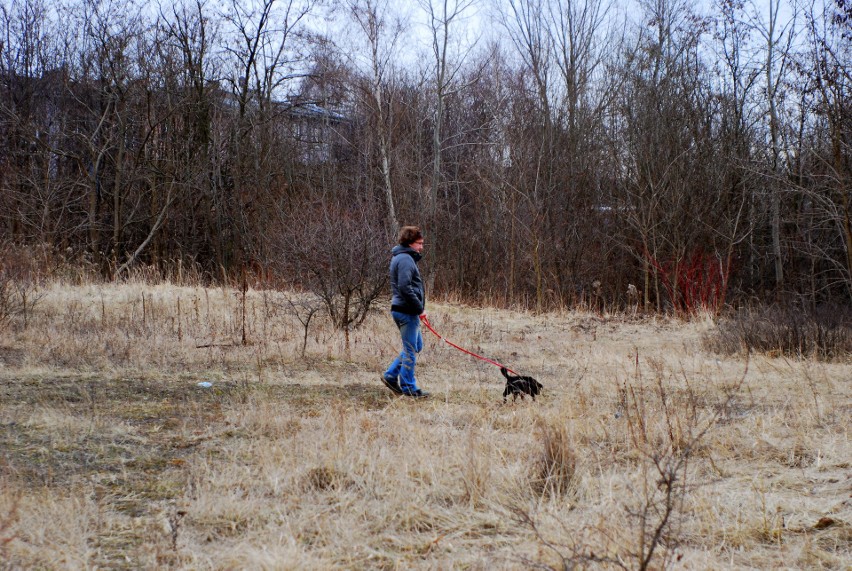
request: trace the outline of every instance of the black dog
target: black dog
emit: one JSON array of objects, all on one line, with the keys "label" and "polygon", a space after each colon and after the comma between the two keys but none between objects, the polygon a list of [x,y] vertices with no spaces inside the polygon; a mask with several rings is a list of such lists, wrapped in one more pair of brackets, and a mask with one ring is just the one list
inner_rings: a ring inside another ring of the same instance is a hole
[{"label": "black dog", "polygon": [[503,392],[504,404],[509,394],[513,395],[513,403],[519,394],[523,400],[525,394],[530,395],[534,401],[536,396],[540,393],[543,385],[533,378],[528,376],[518,376],[510,375],[505,367],[501,367],[501,372],[506,379],[506,387]]}]

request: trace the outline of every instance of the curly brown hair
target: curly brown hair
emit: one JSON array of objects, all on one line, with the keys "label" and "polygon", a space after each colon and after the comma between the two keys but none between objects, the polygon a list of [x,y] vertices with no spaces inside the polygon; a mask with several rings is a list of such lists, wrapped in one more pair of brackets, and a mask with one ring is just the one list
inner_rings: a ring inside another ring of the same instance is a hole
[{"label": "curly brown hair", "polygon": [[418,226],[403,226],[400,230],[398,238],[399,244],[403,246],[409,246],[410,244],[423,238],[423,234]]}]

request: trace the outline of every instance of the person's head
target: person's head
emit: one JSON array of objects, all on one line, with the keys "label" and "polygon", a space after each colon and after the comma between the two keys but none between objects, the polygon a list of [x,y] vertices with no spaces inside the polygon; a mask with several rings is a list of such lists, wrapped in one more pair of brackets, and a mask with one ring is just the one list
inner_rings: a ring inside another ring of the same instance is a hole
[{"label": "person's head", "polygon": [[423,248],[423,235],[421,230],[416,226],[405,226],[401,228],[398,239],[399,245],[410,247],[419,253]]}]

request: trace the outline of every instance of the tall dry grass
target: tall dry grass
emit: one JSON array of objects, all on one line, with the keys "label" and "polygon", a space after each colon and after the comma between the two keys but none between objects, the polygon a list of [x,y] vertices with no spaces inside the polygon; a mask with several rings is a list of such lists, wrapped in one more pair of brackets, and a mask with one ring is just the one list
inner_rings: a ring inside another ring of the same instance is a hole
[{"label": "tall dry grass", "polygon": [[0,562],[8,568],[375,569],[679,568],[688,569],[793,568],[848,569],[852,554],[852,451],[847,430],[852,412],[851,361],[827,362],[754,356],[749,360],[704,353],[700,337],[713,324],[708,320],[685,323],[658,318],[568,313],[533,314],[432,303],[429,320],[446,338],[538,378],[545,386],[541,399],[502,405],[502,378],[496,368],[461,354],[428,334],[418,368],[419,381],[433,396],[417,403],[392,397],[377,377],[398,350],[397,332],[386,312],[378,312],[351,336],[351,355],[344,359],[344,338],[318,313],[306,329],[294,294],[250,289],[243,300],[239,290],[164,283],[142,276],[122,285],[54,281],[44,284],[26,326],[15,320],[0,339]]}]

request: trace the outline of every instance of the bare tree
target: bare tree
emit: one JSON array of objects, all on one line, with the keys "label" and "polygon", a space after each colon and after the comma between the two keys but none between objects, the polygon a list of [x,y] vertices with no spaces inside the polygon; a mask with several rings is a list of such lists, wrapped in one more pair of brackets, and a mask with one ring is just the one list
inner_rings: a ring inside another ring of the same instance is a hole
[{"label": "bare tree", "polygon": [[[722,151],[729,159],[724,163],[727,167],[730,199],[744,201],[744,208],[737,212],[743,223],[736,226],[744,238],[749,240],[748,263],[748,279],[754,282],[758,280],[759,270],[758,254],[753,242],[757,229],[765,225],[763,210],[758,203],[755,162],[756,136],[754,125],[758,123],[752,103],[757,95],[762,65],[758,57],[758,51],[754,45],[754,33],[746,18],[744,3],[738,0],[717,0],[714,4],[716,11],[714,45],[721,70],[720,99],[720,139],[723,145]],[[726,258],[729,268],[734,254],[734,247],[741,238],[735,234],[729,234]]]},{"label": "bare tree", "polygon": [[[505,172],[507,186],[512,189],[510,202],[512,242],[519,245],[521,260],[526,252],[532,253],[528,262],[535,277],[535,307],[543,310],[546,298],[563,303],[574,300],[582,285],[602,276],[589,275],[595,271],[591,256],[606,255],[611,243],[600,225],[599,208],[609,201],[602,191],[606,169],[604,148],[606,117],[610,110],[619,80],[605,71],[613,64],[623,42],[617,32],[617,20],[608,2],[597,0],[574,0],[567,2],[551,2],[536,0],[513,0],[500,12],[499,19],[522,63],[519,80],[530,95],[523,107],[531,106],[513,131],[513,161]],[[513,249],[510,254],[512,271],[517,257]],[[523,96],[511,108],[518,108]]]},{"label": "bare tree", "polygon": [[803,103],[800,122],[803,132],[799,144],[796,193],[803,197],[801,209],[806,216],[802,221],[804,241],[802,254],[811,257],[811,297],[815,305],[817,299],[825,296],[824,290],[836,289],[839,284],[852,299],[852,201],[850,189],[852,182],[852,87],[852,71],[848,63],[852,54],[849,45],[852,38],[852,2],[836,1],[833,6],[812,0],[802,5],[806,23],[807,49],[797,66]]},{"label": "bare tree", "polygon": [[[542,310],[544,301],[544,279],[541,255],[543,247],[540,227],[547,201],[542,198],[548,191],[548,178],[552,172],[550,160],[553,156],[555,130],[552,109],[554,105],[552,89],[553,77],[556,73],[553,63],[554,51],[545,3],[539,0],[510,0],[507,13],[500,13],[501,24],[507,31],[515,49],[525,63],[525,73],[531,77],[539,108],[532,119],[540,129],[536,141],[532,141],[531,154],[528,158],[535,167],[533,177],[527,177],[526,184],[518,182],[510,183],[512,194],[510,214],[511,224],[511,243],[515,243],[519,229],[523,233],[532,252],[532,264],[535,277],[535,301],[537,310]],[[529,214],[523,221],[517,206],[519,199]],[[513,247],[511,251],[510,267],[513,274],[515,270],[515,252]]]},{"label": "bare tree", "polygon": [[252,251],[262,249],[262,245],[252,242],[256,239],[261,242],[266,230],[267,210],[275,204],[274,194],[284,187],[281,156],[286,150],[276,121],[290,106],[289,98],[297,89],[296,80],[308,74],[305,47],[309,34],[305,26],[305,19],[315,7],[314,0],[254,0],[249,3],[231,0],[221,15],[223,22],[223,71],[237,115],[230,115],[214,144],[228,149],[213,167],[214,172],[210,192],[214,216],[211,226],[215,228],[217,261],[224,268],[238,268],[247,263]]},{"label": "bare tree", "polygon": [[[471,52],[472,46],[459,45],[464,42],[462,26],[476,5],[475,0],[418,0],[426,14],[434,66],[432,70],[432,84],[434,99],[431,149],[432,157],[431,177],[426,229],[427,233],[437,229],[438,198],[443,182],[442,158],[445,145],[444,122],[448,97],[464,88],[458,81],[464,66],[465,59]],[[433,246],[427,252],[428,265],[434,269],[437,251]],[[434,283],[435,273],[431,271],[427,278],[430,290]]]},{"label": "bare tree", "polygon": [[233,59],[233,72],[227,78],[238,104],[241,118],[246,115],[252,102],[263,109],[269,106],[275,94],[281,94],[280,89],[286,82],[294,78],[293,70],[290,66],[298,57],[294,51],[293,40],[300,32],[304,19],[314,7],[314,1],[300,2],[296,0],[255,0],[249,3],[231,0],[222,16],[230,26],[233,34],[232,43],[227,44],[226,51]]},{"label": "bare tree", "polygon": [[[699,16],[688,0],[640,0],[634,29],[610,0],[511,0],[500,4],[501,35],[485,50],[472,37],[476,0],[420,0],[428,41],[427,56],[404,67],[407,32],[389,0],[346,0],[343,13],[357,42],[329,41],[307,24],[319,5],[315,0],[180,0],[153,13],[141,3],[110,0],[11,0],[0,7],[0,233],[14,244],[44,242],[74,253],[90,252],[105,276],[122,275],[134,265],[193,261],[224,282],[298,244],[280,229],[305,229],[304,208],[324,221],[357,219],[383,240],[402,222],[418,222],[441,239],[429,249],[423,271],[432,294],[451,293],[484,303],[518,303],[538,309],[580,302],[595,281],[600,299],[622,296],[631,282],[644,294],[646,307],[687,309],[698,292],[716,291],[715,301],[795,292],[815,305],[852,297],[852,237],[849,40],[852,11],[849,0],[794,0],[808,26],[797,36],[795,14],[782,0],[714,0],[714,20]],[[354,328],[361,316],[327,302],[341,328]],[[300,269],[291,285],[321,288],[318,276]],[[376,276],[385,275],[384,245],[377,250]]]},{"label": "bare tree", "polygon": [[62,15],[77,34],[69,39],[70,48],[66,62],[67,75],[63,85],[63,103],[71,114],[62,145],[54,151],[61,160],[74,163],[80,185],[86,192],[85,227],[88,237],[87,248],[99,263],[103,272],[110,277],[124,260],[128,249],[138,247],[137,234],[143,232],[149,217],[146,150],[152,139],[152,125],[149,114],[144,111],[151,85],[143,67],[148,22],[140,7],[134,3],[117,3],[110,0],[86,0],[69,7]]},{"label": "bare tree", "polygon": [[552,94],[551,87],[555,71],[553,67],[553,46],[550,40],[552,36],[547,19],[547,5],[541,0],[510,0],[507,4],[508,11],[498,13],[501,24],[506,30],[515,49],[522,59],[525,68],[530,72],[545,120],[551,121]]},{"label": "bare tree", "polygon": [[[157,153],[149,157],[159,175],[154,178],[164,184],[152,186],[152,211],[156,212],[155,206],[169,203],[169,199],[177,200],[169,217],[164,220],[165,230],[152,236],[151,262],[157,264],[167,243],[178,245],[173,255],[191,257],[193,252],[208,248],[210,243],[211,188],[215,182],[214,116],[221,94],[214,83],[221,73],[215,50],[220,37],[215,15],[206,0],[188,0],[172,5],[169,10],[161,8],[151,48],[152,72],[158,76],[158,85],[162,91],[158,108],[159,121],[164,128],[158,130]],[[161,190],[164,185],[167,195],[164,200]],[[168,237],[162,240],[158,239],[163,233]]]},{"label": "bare tree", "polygon": [[[656,307],[662,309],[666,301],[673,311],[692,310],[693,291],[698,285],[692,274],[699,274],[705,279],[720,280],[713,257],[728,259],[713,240],[718,226],[732,222],[737,229],[738,203],[727,197],[724,163],[717,145],[714,121],[719,104],[707,80],[709,73],[702,60],[700,42],[709,22],[693,14],[687,3],[677,0],[657,0],[644,4],[655,35],[649,35],[627,62],[629,75],[620,105],[628,152],[621,157],[625,174],[618,188],[620,198],[615,216],[622,221],[619,240],[643,263],[645,302],[647,308],[652,293]],[[739,236],[742,231],[725,228],[724,232]]]},{"label": "bare tree", "polygon": [[771,183],[774,188],[770,190],[772,249],[774,264],[776,296],[782,296],[784,284],[784,268],[781,242],[782,238],[781,198],[782,190],[777,187],[783,177],[785,162],[782,145],[782,126],[778,108],[782,85],[791,60],[791,49],[797,33],[795,12],[788,18],[781,20],[781,0],[768,0],[768,14],[765,20],[760,14],[760,8],[754,5],[753,25],[765,42],[765,60],[764,67],[770,142],[769,168],[773,179]]},{"label": "bare tree", "polygon": [[387,212],[387,226],[393,233],[399,225],[394,200],[394,190],[391,170],[392,140],[394,129],[393,107],[387,100],[386,85],[394,72],[392,60],[403,39],[404,25],[401,19],[392,15],[391,9],[392,3],[388,0],[351,0],[348,4],[349,16],[357,25],[367,43],[369,68],[369,94],[371,102],[370,108],[375,118],[375,124],[379,139],[378,148]]},{"label": "bare tree", "polygon": [[[604,49],[604,42],[615,40],[618,46],[618,38],[604,28],[607,23],[612,4],[603,0],[570,0],[566,2],[550,4],[551,34],[556,53],[555,62],[558,67],[566,100],[567,124],[570,142],[577,141],[579,129],[590,126],[582,123],[581,106],[592,96],[593,82],[606,60],[607,55]],[[603,97],[598,103],[594,119],[599,118],[599,112],[608,101],[608,97]],[[607,83],[601,82],[602,91],[606,96],[612,93]]]},{"label": "bare tree", "polygon": [[65,47],[68,29],[58,24],[54,7],[42,0],[14,1],[0,5],[0,125],[0,217],[3,223],[0,232],[16,241],[28,241],[49,244],[73,242],[77,224],[70,212],[80,196],[65,177],[58,154],[70,111],[63,101],[62,85],[67,73]]}]

